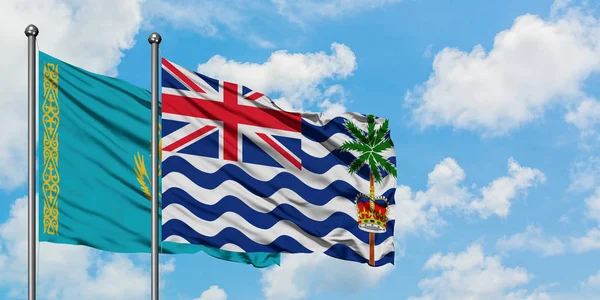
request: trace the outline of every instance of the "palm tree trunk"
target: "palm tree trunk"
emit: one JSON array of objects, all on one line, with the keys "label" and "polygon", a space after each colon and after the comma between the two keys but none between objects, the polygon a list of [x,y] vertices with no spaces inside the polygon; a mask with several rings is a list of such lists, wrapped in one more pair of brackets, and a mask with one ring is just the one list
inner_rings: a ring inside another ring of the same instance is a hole
[{"label": "palm tree trunk", "polygon": [[[375,237],[373,232],[369,232],[369,243],[370,251],[369,264],[370,266],[374,266],[375,260],[374,261],[375,248],[374,250],[375,242]],[[374,187],[374,179],[373,174],[374,173],[370,172],[370,207],[371,211],[374,211],[374,205],[373,200],[375,196]]]}]

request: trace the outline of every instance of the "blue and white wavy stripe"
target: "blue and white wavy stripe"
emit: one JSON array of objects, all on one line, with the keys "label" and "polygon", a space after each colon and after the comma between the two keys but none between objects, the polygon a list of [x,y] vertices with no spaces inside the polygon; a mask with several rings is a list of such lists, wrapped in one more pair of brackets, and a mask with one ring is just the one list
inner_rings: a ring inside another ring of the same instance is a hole
[{"label": "blue and white wavy stripe", "polygon": [[[359,192],[369,193],[369,171],[365,166],[358,174],[348,175],[347,165],[356,157],[351,153],[337,150],[344,141],[351,139],[343,124],[347,120],[343,117],[321,120],[311,115],[303,121],[303,134],[306,138],[302,140],[302,152],[299,156],[302,162],[302,170],[277,168],[226,161],[176,153],[164,153],[162,165],[163,239],[167,241],[203,244],[231,251],[304,253],[313,252],[324,252],[332,257],[366,263],[369,256],[369,234],[358,229],[356,209],[353,200]],[[385,196],[389,201],[389,220],[386,233],[376,234],[375,251],[376,266],[393,262],[394,251],[393,238],[393,212],[395,208],[394,195],[396,183],[393,177],[385,176],[381,184],[376,184],[376,194]],[[366,116],[354,114],[345,114],[354,118],[360,118],[365,124],[358,124],[361,129],[366,130]],[[395,165],[395,151],[391,149],[383,154]]]},{"label": "blue and white wavy stripe", "polygon": [[[285,173],[297,178],[302,178],[301,181],[313,187],[324,187],[323,183],[328,182],[325,178],[335,178],[346,182],[360,190],[368,189],[369,185],[368,181],[369,177],[368,169],[359,171],[359,177],[348,173],[346,158],[340,159],[333,154],[321,160],[311,158],[312,166],[303,166],[303,170],[293,169],[286,169]],[[207,159],[203,157],[189,155],[175,154],[165,152],[163,155],[163,177],[172,172],[178,173],[180,169],[198,169],[194,166],[199,166],[203,173],[215,173],[222,168],[235,169],[243,169],[244,176],[263,181],[268,181],[282,173],[282,169],[278,168],[255,166],[241,166],[228,161],[213,159]],[[396,181],[391,177],[385,177],[383,180],[383,186]],[[387,159],[395,165],[395,156]],[[344,151],[344,156],[349,155],[353,157],[350,153]],[[301,157],[307,156],[305,152]]]},{"label": "blue and white wavy stripe", "polygon": [[[323,237],[336,228],[344,228],[356,237],[364,242],[368,242],[368,233],[359,230],[356,224],[356,218],[342,211],[337,211],[323,219],[313,219],[305,215],[297,208],[293,205],[285,203],[279,205],[267,212],[263,212],[255,210],[243,201],[234,196],[226,196],[221,199],[215,204],[210,205],[199,202],[183,190],[178,188],[172,188],[163,194],[164,199],[167,199],[163,205],[178,204],[187,208],[197,218],[211,222],[217,219],[227,213],[233,212],[258,228],[265,229],[269,229],[282,220],[289,220],[309,234],[319,237]],[[377,235],[384,239],[391,236],[391,230]],[[176,202],[172,201],[176,198]]]},{"label": "blue and white wavy stripe", "polygon": [[[232,194],[226,195],[215,193],[211,194],[211,200],[199,202],[195,200],[207,194],[207,190],[198,186],[189,193],[179,188],[166,186],[166,190],[163,194],[163,204],[165,208],[172,204],[179,204],[187,207],[190,212],[200,219],[211,221],[228,212],[234,212],[256,226],[265,229],[269,228],[279,220],[292,220],[297,225],[313,235],[322,236],[319,232],[325,231],[327,233],[337,227],[347,228],[356,238],[368,243],[368,234],[359,230],[356,224],[355,209],[352,201],[343,196],[325,196],[321,198],[314,198],[302,203],[301,198],[293,190],[281,189],[274,193],[266,192],[262,195],[249,195],[243,191],[248,186],[241,186],[238,182],[227,181],[233,185],[239,185]],[[393,188],[382,194],[388,198],[392,199],[395,189]],[[251,188],[259,189],[270,184],[261,182]],[[304,214],[298,210],[298,206],[313,206],[308,209],[303,208]],[[355,195],[359,192],[349,186],[350,195]],[[384,238],[391,235],[391,231],[377,235]],[[337,181],[333,184],[347,185],[343,182]],[[329,192],[333,189],[330,187],[323,190]],[[182,179],[179,183],[186,183]],[[285,196],[281,194],[286,191]],[[189,181],[186,186],[190,186]]]},{"label": "blue and white wavy stripe", "polygon": [[[295,191],[288,188],[281,188],[274,193],[265,197],[258,195],[252,194],[241,184],[233,180],[229,180],[222,183],[215,189],[209,189],[197,185],[187,177],[180,173],[171,173],[163,178],[166,179],[163,187],[165,194],[169,193],[171,189],[179,189],[179,186],[185,186],[187,195],[195,199],[202,199],[202,204],[207,205],[215,205],[222,199],[229,196],[244,200],[244,203],[256,211],[265,213],[274,210],[279,205],[283,203],[291,205],[295,207],[302,207],[304,215],[314,220],[324,220],[333,212],[339,211],[351,216],[356,215],[356,208],[353,206],[347,206],[348,202],[353,202],[345,195],[335,195],[331,198],[323,197],[322,199],[314,198],[306,200],[302,198]],[[390,205],[394,205],[393,193],[395,189],[393,188],[382,194],[390,199]],[[167,197],[162,201],[165,207],[174,201]],[[212,197],[205,197],[210,194]],[[324,186],[323,189],[328,188]]]},{"label": "blue and white wavy stripe", "polygon": [[[296,253],[325,252],[329,250],[337,244],[343,244],[359,256],[365,258],[369,257],[369,243],[358,239],[344,228],[335,228],[325,235],[318,237],[308,233],[294,223],[288,220],[282,220],[267,229],[258,228],[234,212],[228,212],[213,221],[200,220],[191,212],[181,205],[177,204],[170,204],[163,212],[163,235],[168,237],[164,240],[174,242],[185,242],[197,244],[202,244],[221,249],[223,245],[230,243],[237,245],[246,252],[273,252]],[[393,235],[383,239],[376,235],[375,250],[375,260],[380,260],[393,250]],[[177,218],[169,217],[177,214]]]}]

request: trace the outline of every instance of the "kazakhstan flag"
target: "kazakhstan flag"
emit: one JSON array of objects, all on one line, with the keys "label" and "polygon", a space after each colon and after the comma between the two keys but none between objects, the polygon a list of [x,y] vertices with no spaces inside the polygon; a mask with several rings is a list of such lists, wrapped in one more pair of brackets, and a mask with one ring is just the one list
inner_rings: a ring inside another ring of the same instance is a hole
[{"label": "kazakhstan flag", "polygon": [[[125,253],[149,253],[151,244],[150,157],[151,133],[151,93],[119,79],[94,74],[59,60],[39,51],[39,167],[38,171],[39,211],[39,241],[87,246],[106,251]],[[245,253],[231,252],[204,246],[162,242],[162,251],[169,254],[205,252],[214,257],[230,261],[252,264],[257,267],[265,267],[279,263],[279,253]]]}]

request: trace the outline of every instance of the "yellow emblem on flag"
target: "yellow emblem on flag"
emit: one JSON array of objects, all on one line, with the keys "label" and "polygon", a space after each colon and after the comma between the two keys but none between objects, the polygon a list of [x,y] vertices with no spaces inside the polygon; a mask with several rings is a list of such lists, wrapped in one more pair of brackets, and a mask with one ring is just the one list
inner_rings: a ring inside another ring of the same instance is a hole
[{"label": "yellow emblem on flag", "polygon": [[[151,194],[150,190],[151,184],[151,179],[147,170],[145,166],[145,158],[138,151],[134,157],[135,166],[134,170],[136,174],[136,178],[145,197],[149,200],[151,200]],[[159,149],[159,158],[158,177],[162,176],[162,172],[160,162],[162,159],[162,138],[160,138],[158,147]],[[160,137],[161,131],[161,126],[159,123],[159,128],[158,133]],[[161,194],[159,190],[159,199]],[[151,153],[149,156],[151,157]]]}]

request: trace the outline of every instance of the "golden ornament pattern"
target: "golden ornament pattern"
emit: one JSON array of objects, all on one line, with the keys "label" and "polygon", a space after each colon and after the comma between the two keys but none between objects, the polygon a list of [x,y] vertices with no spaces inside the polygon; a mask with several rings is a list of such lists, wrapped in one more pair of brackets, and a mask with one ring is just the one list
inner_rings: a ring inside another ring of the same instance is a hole
[{"label": "golden ornament pattern", "polygon": [[60,122],[59,114],[60,110],[58,100],[58,84],[59,76],[58,64],[50,63],[44,63],[43,81],[44,97],[41,109],[41,119],[43,126],[43,157],[44,167],[42,171],[42,187],[41,185],[43,200],[43,232],[52,235],[58,235],[59,226],[58,217],[58,196],[60,192],[60,179],[58,167],[59,152],[58,129]]}]

